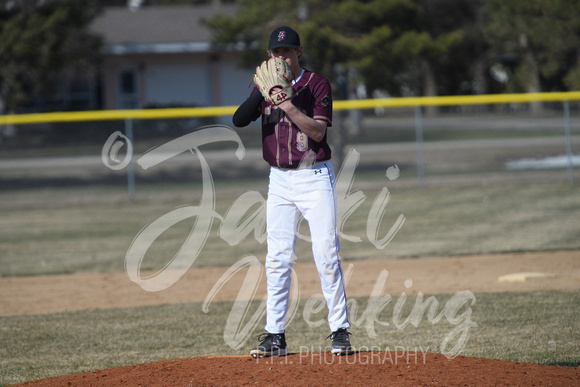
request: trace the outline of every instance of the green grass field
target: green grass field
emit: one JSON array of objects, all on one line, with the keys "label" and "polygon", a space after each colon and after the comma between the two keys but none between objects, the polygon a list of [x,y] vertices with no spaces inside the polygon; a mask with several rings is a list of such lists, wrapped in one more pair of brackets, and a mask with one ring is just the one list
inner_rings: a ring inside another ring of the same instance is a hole
[{"label": "green grass field", "polygon": [[[580,187],[575,184],[562,183],[546,184],[507,184],[488,186],[421,188],[403,188],[387,183],[391,195],[378,230],[370,230],[380,237],[385,236],[401,214],[406,218],[403,225],[385,249],[377,249],[369,242],[367,223],[373,202],[382,186],[366,185],[360,190],[366,197],[346,220],[342,229],[341,255],[344,261],[362,259],[385,259],[397,257],[440,256],[505,252],[563,250],[580,248],[580,223],[577,218],[580,213]],[[0,276],[14,276],[68,273],[82,271],[124,271],[124,257],[133,239],[146,226],[169,212],[182,207],[200,205],[200,187],[192,185],[177,186],[165,186],[160,189],[142,187],[135,202],[129,202],[123,189],[101,188],[50,189],[40,191],[0,192]],[[233,248],[218,233],[222,224],[216,215],[207,240],[193,266],[229,266],[245,255],[254,255],[261,259],[265,256],[265,244],[251,233]],[[157,239],[144,259],[142,270],[162,269],[184,242],[196,219],[189,218],[172,227]],[[231,206],[245,191],[256,190],[265,198],[266,180],[240,182],[235,188],[216,185],[215,212],[223,217]],[[298,239],[296,255],[310,257],[310,244]],[[303,235],[309,234],[306,225],[302,224],[300,230]],[[253,206],[249,212],[258,210]]]},{"label": "green grass field", "polygon": [[[580,250],[580,186],[568,183],[512,184],[424,187],[387,182],[391,196],[377,234],[384,237],[401,213],[406,221],[385,249],[377,249],[369,242],[366,227],[372,204],[384,183],[358,181],[366,198],[345,222],[342,232],[349,238],[360,238],[359,243],[343,239],[341,255],[346,263],[350,260],[528,251]],[[226,345],[223,337],[224,323],[232,307],[233,302],[214,302],[208,314],[203,312],[200,304],[171,305],[0,317],[0,384],[9,384],[52,376],[169,358],[246,353],[246,348],[235,350]],[[199,205],[200,187],[193,184],[184,185],[141,187],[136,200],[131,203],[123,189],[103,187],[9,191],[0,191],[0,276],[28,276],[65,273],[123,271],[125,253],[140,229],[177,207]],[[580,365],[580,326],[578,316],[580,293],[576,291],[540,291],[525,293],[477,294],[472,319],[478,326],[472,328],[462,355],[575,367]],[[354,346],[389,348],[401,347],[439,353],[442,339],[455,327],[444,319],[434,325],[424,316],[417,327],[376,326],[378,337],[371,340],[363,324],[352,328]],[[251,235],[232,247],[219,236],[220,220],[215,219],[207,241],[194,266],[228,266],[250,253],[263,260],[266,246]],[[161,269],[184,241],[193,225],[193,218],[172,227],[156,241],[143,263],[142,269]],[[326,347],[327,327],[312,328],[298,317],[288,329],[290,351],[299,351],[301,346],[308,346],[315,350]],[[252,189],[264,193],[266,180],[258,179],[239,182],[235,187],[217,185],[215,212],[223,216],[239,196]],[[309,244],[299,239],[296,252],[303,260],[309,259]],[[380,314],[380,321],[392,321],[395,299]],[[357,299],[362,311],[369,299]],[[443,303],[451,295],[435,295]],[[303,224],[300,232],[307,233]]]},{"label": "green grass field", "polygon": [[[54,376],[132,364],[138,364],[164,359],[214,355],[245,354],[249,348],[234,350],[224,343],[223,332],[224,323],[232,307],[232,302],[213,302],[208,313],[204,313],[199,303],[118,309],[94,310],[38,315],[0,317],[2,345],[0,349],[0,384],[9,384]],[[469,338],[461,355],[514,361],[575,367],[580,366],[580,327],[577,320],[577,309],[580,304],[580,292],[549,292],[478,294],[471,319],[479,326],[471,328]],[[399,330],[392,323],[394,300],[378,315],[382,322],[391,322],[390,326],[376,326],[377,338],[370,339],[363,325],[351,328],[353,345],[363,350],[377,349],[397,351],[440,352],[440,346],[445,336],[455,327],[444,319],[433,325],[425,316],[416,328],[411,325]],[[327,326],[312,328],[299,318],[293,320],[287,331],[290,352],[324,350],[329,344]],[[442,305],[451,296],[438,294],[437,298]],[[357,299],[362,311],[369,299]],[[409,297],[406,304],[412,304],[414,297]],[[323,311],[316,317],[325,318]],[[253,337],[250,341],[252,347],[256,341]],[[407,316],[408,309],[402,313]]]}]

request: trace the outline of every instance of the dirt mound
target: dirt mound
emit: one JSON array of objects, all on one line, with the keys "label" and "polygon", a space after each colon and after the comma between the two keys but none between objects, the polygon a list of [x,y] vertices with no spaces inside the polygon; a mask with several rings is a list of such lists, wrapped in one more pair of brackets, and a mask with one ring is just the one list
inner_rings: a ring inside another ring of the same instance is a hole
[{"label": "dirt mound", "polygon": [[580,385],[580,369],[464,357],[449,359],[442,355],[429,353],[384,351],[380,352],[360,352],[347,356],[335,356],[327,352],[311,352],[295,354],[277,358],[254,359],[249,356],[217,356],[166,360],[140,365],[134,365],[56,377],[24,383],[18,386],[134,386],[267,385],[382,385],[402,386],[431,385],[550,385],[565,386]]}]

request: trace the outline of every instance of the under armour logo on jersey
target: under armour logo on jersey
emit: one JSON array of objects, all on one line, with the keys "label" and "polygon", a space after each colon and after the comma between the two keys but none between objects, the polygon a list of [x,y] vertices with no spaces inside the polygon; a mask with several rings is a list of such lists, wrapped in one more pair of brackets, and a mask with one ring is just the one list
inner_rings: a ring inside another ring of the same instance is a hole
[{"label": "under armour logo on jersey", "polygon": [[284,40],[286,36],[286,32],[284,31],[280,31],[278,35],[278,41],[282,41]]},{"label": "under armour logo on jersey", "polygon": [[319,174],[318,173],[322,174],[322,170],[320,169],[316,170],[314,170],[315,175]]}]

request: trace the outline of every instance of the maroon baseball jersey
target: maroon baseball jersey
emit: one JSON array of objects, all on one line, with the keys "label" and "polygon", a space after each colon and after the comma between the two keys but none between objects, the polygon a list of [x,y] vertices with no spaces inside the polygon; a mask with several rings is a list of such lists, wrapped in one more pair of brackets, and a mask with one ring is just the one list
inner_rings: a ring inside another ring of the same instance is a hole
[{"label": "maroon baseball jersey", "polygon": [[[317,142],[302,133],[298,127],[289,121],[283,110],[264,101],[262,105],[262,137],[263,157],[270,165],[282,168],[297,168],[303,158],[316,162],[325,161],[331,159],[331,151],[327,141],[326,133],[321,141]],[[330,83],[323,77],[306,69],[299,80],[293,87],[295,94],[292,100],[293,104],[305,114],[313,119],[326,121],[329,128],[332,124],[332,99]]]}]

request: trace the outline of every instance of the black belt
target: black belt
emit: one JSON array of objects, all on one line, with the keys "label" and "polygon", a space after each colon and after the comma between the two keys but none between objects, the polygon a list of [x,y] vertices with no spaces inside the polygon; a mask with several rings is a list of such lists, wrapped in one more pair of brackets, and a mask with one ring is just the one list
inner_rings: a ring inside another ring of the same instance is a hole
[{"label": "black belt", "polygon": [[[286,170],[295,170],[299,168],[300,164],[296,164],[298,165],[279,166],[274,165],[274,167]],[[316,161],[313,165],[313,166],[317,164],[323,163],[329,160],[319,160],[321,161]]]}]

